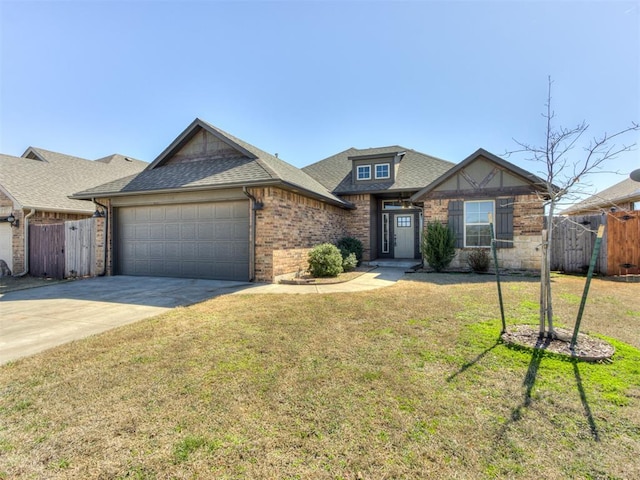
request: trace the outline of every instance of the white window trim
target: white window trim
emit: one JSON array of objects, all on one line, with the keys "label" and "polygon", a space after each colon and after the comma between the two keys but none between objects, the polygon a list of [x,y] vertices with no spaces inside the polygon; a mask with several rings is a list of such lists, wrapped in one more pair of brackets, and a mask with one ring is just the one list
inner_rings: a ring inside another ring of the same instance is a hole
[{"label": "white window trim", "polygon": [[[390,178],[391,174],[391,167],[390,163],[386,162],[385,163],[375,164],[374,167],[374,171],[375,179],[386,179]],[[386,176],[378,176],[377,171],[377,167],[380,166],[384,166],[386,165],[387,167],[387,172],[388,172]]]},{"label": "white window trim", "polygon": [[[485,246],[479,246],[473,245],[471,246],[467,245],[467,223],[466,221],[467,205],[473,203],[483,203],[492,202],[492,210],[491,215],[495,220],[495,200],[484,199],[482,200],[472,200],[464,201],[463,222],[463,231],[464,243],[463,241],[464,248],[487,248],[491,245]],[[468,225],[488,225],[491,223],[487,222],[488,223],[473,223]]]},{"label": "white window trim", "polygon": [[[356,167],[356,179],[359,181],[370,180],[371,178],[371,165],[359,165],[357,166]],[[367,177],[361,177],[360,174],[360,169],[367,169],[368,173]]]}]

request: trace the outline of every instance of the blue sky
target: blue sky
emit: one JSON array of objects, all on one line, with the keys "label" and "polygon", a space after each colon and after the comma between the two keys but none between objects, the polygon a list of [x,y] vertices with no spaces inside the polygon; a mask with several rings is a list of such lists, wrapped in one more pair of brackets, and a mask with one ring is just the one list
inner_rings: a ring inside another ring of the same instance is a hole
[{"label": "blue sky", "polygon": [[[362,148],[397,144],[458,163],[480,147],[499,155],[517,147],[513,139],[539,144],[544,141],[543,111],[549,74],[553,79],[553,104],[559,124],[570,127],[586,119],[592,136],[621,129],[640,118],[640,3],[636,2],[515,1],[423,2],[344,2],[48,1],[0,1],[0,153],[20,156],[29,145],[93,159],[117,152],[151,162],[197,116],[301,168],[350,147]],[[636,150],[609,164],[607,169],[627,174],[640,166],[640,151]],[[590,180],[600,190],[626,177],[600,173]],[[535,173],[541,166],[513,156],[509,160]],[[626,143],[640,142],[639,133],[626,136]]]}]

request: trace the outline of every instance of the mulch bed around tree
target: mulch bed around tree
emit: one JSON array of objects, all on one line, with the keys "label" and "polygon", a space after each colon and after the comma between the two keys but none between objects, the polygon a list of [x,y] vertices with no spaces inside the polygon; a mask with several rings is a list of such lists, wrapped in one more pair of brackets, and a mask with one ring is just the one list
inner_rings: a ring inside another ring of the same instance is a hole
[{"label": "mulch bed around tree", "polygon": [[508,344],[518,345],[534,349],[535,348],[575,358],[582,360],[595,362],[609,360],[613,355],[615,351],[614,347],[605,341],[585,334],[579,333],[574,351],[570,350],[570,343],[573,332],[560,328],[555,328],[558,338],[554,339],[546,338],[539,339],[538,326],[526,325],[517,325],[506,328],[508,329],[502,336],[503,341]]}]

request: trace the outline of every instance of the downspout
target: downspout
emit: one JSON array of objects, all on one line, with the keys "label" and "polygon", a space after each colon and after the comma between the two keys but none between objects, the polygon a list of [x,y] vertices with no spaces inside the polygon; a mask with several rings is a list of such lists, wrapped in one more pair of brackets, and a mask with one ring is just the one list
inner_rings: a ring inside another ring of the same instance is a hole
[{"label": "downspout", "polygon": [[102,207],[104,215],[105,221],[104,247],[103,258],[103,271],[97,276],[105,276],[107,269],[107,255],[109,234],[108,225],[109,225],[108,221],[109,217],[108,212],[108,207],[96,201],[95,198],[92,198],[92,202],[98,206]]},{"label": "downspout", "polygon": [[24,238],[24,271],[19,274],[12,275],[15,277],[21,277],[26,275],[29,271],[29,223],[28,219],[36,213],[36,209],[32,208],[29,214],[26,215],[23,220]]},{"label": "downspout", "polygon": [[261,210],[263,208],[263,204],[260,202],[248,191],[246,186],[243,187],[243,192],[252,202],[251,209],[252,213],[251,218],[251,229],[250,258],[250,271],[249,279],[252,283],[255,279],[255,256],[256,234],[256,228],[257,210]]}]

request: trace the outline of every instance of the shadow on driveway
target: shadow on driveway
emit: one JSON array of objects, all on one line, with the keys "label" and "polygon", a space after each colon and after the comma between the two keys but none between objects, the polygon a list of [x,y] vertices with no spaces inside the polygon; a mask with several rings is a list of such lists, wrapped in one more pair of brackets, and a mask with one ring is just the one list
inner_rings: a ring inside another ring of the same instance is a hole
[{"label": "shadow on driveway", "polygon": [[247,285],[243,282],[155,277],[112,276],[92,278],[49,285],[45,287],[9,292],[0,296],[0,364],[39,352],[58,345],[99,333],[123,325],[166,312],[174,307],[188,305],[235,291]]}]

